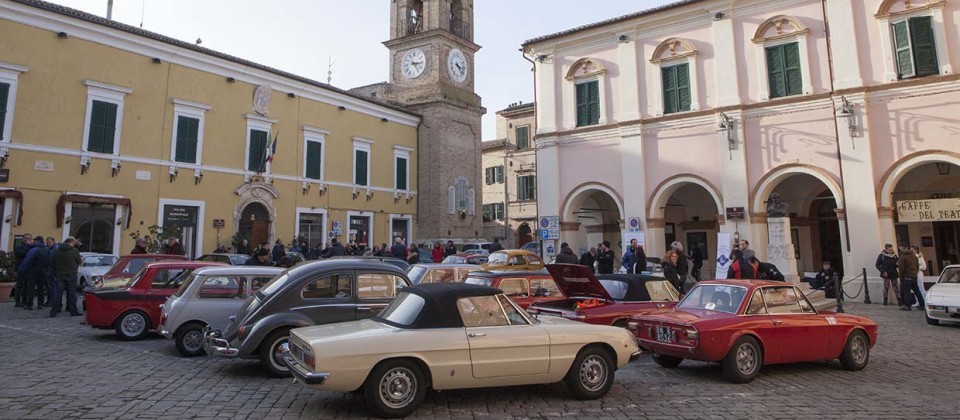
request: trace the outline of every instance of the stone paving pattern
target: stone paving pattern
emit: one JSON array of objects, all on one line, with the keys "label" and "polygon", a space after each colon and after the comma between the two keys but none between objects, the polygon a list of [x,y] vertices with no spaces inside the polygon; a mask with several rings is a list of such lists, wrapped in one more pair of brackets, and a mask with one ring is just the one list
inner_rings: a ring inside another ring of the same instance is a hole
[{"label": "stone paving pattern", "polygon": [[[960,418],[960,402],[955,391],[960,372],[960,358],[956,357],[960,336],[960,326],[927,327],[921,311],[901,312],[894,306],[847,304],[848,312],[866,315],[880,323],[880,339],[864,372],[843,372],[836,361],[765,367],[758,379],[749,384],[739,385],[724,382],[719,365],[686,361],[677,370],[660,369],[647,355],[617,372],[616,384],[602,401],[571,400],[563,384],[438,392],[430,392],[415,416],[423,418],[686,418],[693,419],[716,418]],[[234,361],[204,357],[189,359],[180,357],[172,342],[156,335],[139,342],[120,342],[111,331],[94,330],[82,324],[82,317],[47,318],[47,311],[26,311],[4,302],[0,308],[0,419],[265,418],[353,418],[369,416],[359,395],[317,392],[285,379],[268,379],[262,374],[256,361]]]}]

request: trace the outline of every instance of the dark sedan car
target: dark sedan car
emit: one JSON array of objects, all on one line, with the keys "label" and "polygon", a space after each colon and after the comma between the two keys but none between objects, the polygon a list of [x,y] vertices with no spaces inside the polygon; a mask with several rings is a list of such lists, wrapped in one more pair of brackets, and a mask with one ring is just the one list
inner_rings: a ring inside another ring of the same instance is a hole
[{"label": "dark sedan car", "polygon": [[390,303],[400,288],[411,285],[404,271],[393,265],[371,259],[338,258],[301,264],[285,271],[265,285],[246,301],[236,316],[232,317],[223,331],[212,331],[208,326],[204,333],[206,340],[205,348],[208,354],[224,357],[260,358],[262,365],[270,375],[278,377],[289,376],[289,372],[281,357],[280,348],[288,339],[291,328],[342,322],[370,318]]}]

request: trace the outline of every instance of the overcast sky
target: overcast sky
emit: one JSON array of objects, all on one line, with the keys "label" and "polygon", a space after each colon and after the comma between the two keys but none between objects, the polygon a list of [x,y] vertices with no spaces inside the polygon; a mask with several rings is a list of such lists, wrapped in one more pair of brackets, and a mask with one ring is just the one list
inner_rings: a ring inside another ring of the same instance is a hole
[{"label": "overcast sky", "polygon": [[[202,46],[320,81],[327,81],[328,60],[334,59],[332,85],[346,89],[387,80],[389,76],[388,50],[381,43],[388,39],[390,0],[114,0],[114,20],[139,27],[142,15],[144,29],[190,42],[202,37]],[[483,140],[492,140],[495,136],[495,112],[517,101],[530,102],[533,98],[531,66],[517,51],[524,40],[638,11],[670,2],[675,0],[591,0],[585,8],[583,0],[475,0],[475,41],[483,47],[476,57],[476,89],[488,111],[483,121]],[[56,3],[105,17],[107,0],[51,0]]]}]

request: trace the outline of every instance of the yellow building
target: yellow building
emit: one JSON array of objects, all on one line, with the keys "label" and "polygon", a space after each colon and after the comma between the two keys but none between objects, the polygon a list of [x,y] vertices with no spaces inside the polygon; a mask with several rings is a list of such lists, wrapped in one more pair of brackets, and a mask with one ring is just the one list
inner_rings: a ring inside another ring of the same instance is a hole
[{"label": "yellow building", "polygon": [[149,225],[178,226],[185,251],[194,256],[214,250],[218,240],[228,245],[236,231],[256,242],[281,239],[286,243],[301,234],[313,245],[335,235],[373,245],[399,235],[413,241],[417,204],[417,114],[271,68],[64,7],[32,0],[0,1],[0,153],[9,179],[0,185],[0,249],[12,250],[16,234],[30,233],[63,238],[73,235],[83,240],[86,250],[122,254],[133,248],[132,233],[148,234]]}]

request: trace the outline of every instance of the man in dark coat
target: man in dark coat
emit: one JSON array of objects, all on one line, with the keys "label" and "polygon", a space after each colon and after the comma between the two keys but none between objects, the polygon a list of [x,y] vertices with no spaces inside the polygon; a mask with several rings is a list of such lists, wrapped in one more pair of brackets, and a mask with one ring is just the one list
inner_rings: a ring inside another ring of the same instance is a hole
[{"label": "man in dark coat", "polygon": [[897,262],[898,258],[895,252],[893,245],[888,243],[878,257],[876,261],[875,266],[880,273],[884,281],[883,292],[883,306],[888,304],[889,289],[892,287],[897,301],[898,306],[902,306],[902,299],[898,282],[899,274],[897,267]]},{"label": "man in dark coat", "polygon": [[143,239],[137,239],[135,245],[135,247],[131,250],[130,254],[148,254],[146,241]]},{"label": "man in dark coat", "polygon": [[837,272],[832,267],[830,260],[825,260],[822,264],[822,269],[810,283],[811,289],[821,289],[826,290],[833,287],[833,279]]},{"label": "man in dark coat", "polygon": [[342,244],[336,239],[332,239],[331,246],[322,254],[323,258],[329,258],[338,256],[342,256],[346,255],[346,251]]},{"label": "man in dark coat", "polygon": [[167,239],[167,246],[165,252],[166,254],[175,255],[184,255],[184,251],[182,246],[176,237],[171,237]]},{"label": "man in dark coat", "polygon": [[244,265],[249,266],[273,266],[271,259],[270,251],[263,249],[258,251],[246,261]]},{"label": "man in dark coat", "polygon": [[390,254],[395,258],[406,260],[407,254],[407,247],[403,243],[402,237],[397,236],[399,237],[395,237],[394,242],[390,249]]},{"label": "man in dark coat", "polygon": [[282,241],[278,239],[273,247],[271,254],[274,263],[278,263],[281,258],[286,255],[286,251]]},{"label": "man in dark coat", "polygon": [[917,279],[919,271],[919,261],[916,254],[905,244],[900,244],[899,249],[898,266],[900,273],[901,285],[900,283],[901,299],[902,305],[900,309],[904,311],[910,311],[915,303],[919,303],[922,309],[926,307],[923,297],[919,290],[917,283]]},{"label": "man in dark coat", "polygon": [[767,262],[760,262],[754,256],[753,261],[755,261],[757,267],[756,272],[756,278],[758,279],[774,281],[785,281],[785,277],[775,265]]},{"label": "man in dark coat", "polygon": [[610,241],[603,241],[602,246],[597,257],[597,271],[601,274],[612,274],[613,272],[614,262],[616,258],[615,254],[610,248]]},{"label": "man in dark coat", "polygon": [[703,264],[703,253],[700,247],[700,243],[694,243],[691,252],[692,270],[691,274],[696,282],[701,280],[701,272]]},{"label": "man in dark coat", "polygon": [[490,246],[489,251],[490,253],[495,252],[501,250],[505,249],[504,248],[500,243],[498,238],[495,238],[493,242]]},{"label": "man in dark coat", "polygon": [[[25,291],[23,308],[29,310],[33,310],[33,302],[39,283],[44,280],[48,263],[48,252],[42,235],[38,235],[34,237],[34,241],[26,255],[17,268],[17,273],[18,277],[24,277],[25,285]],[[38,308],[42,306],[38,305]]]},{"label": "man in dark coat", "polygon": [[447,244],[444,250],[444,257],[445,257],[456,254],[457,250],[452,240],[448,240]]},{"label": "man in dark coat", "polygon": [[[20,243],[15,246],[14,253],[14,269],[18,268],[21,262],[22,262],[33,245],[33,236],[30,234],[24,234],[21,239]],[[15,287],[15,307],[23,307],[23,303],[25,299],[26,277],[24,276],[17,276]]]},{"label": "man in dark coat", "polygon": [[588,251],[583,253],[580,258],[579,264],[588,267],[592,273],[596,272],[595,271],[594,264],[596,260],[596,248],[590,248]]},{"label": "man in dark coat", "polygon": [[561,245],[560,251],[556,258],[555,263],[573,264],[578,264],[578,259],[577,257],[567,242],[563,242]]},{"label": "man in dark coat", "polygon": [[74,246],[75,238],[69,237],[59,246],[54,258],[54,264],[56,268],[57,278],[59,286],[52,302],[50,317],[56,317],[60,311],[62,303],[62,296],[65,292],[67,303],[66,307],[72,316],[77,316],[81,315],[77,307],[77,273],[82,261],[79,251]]}]

